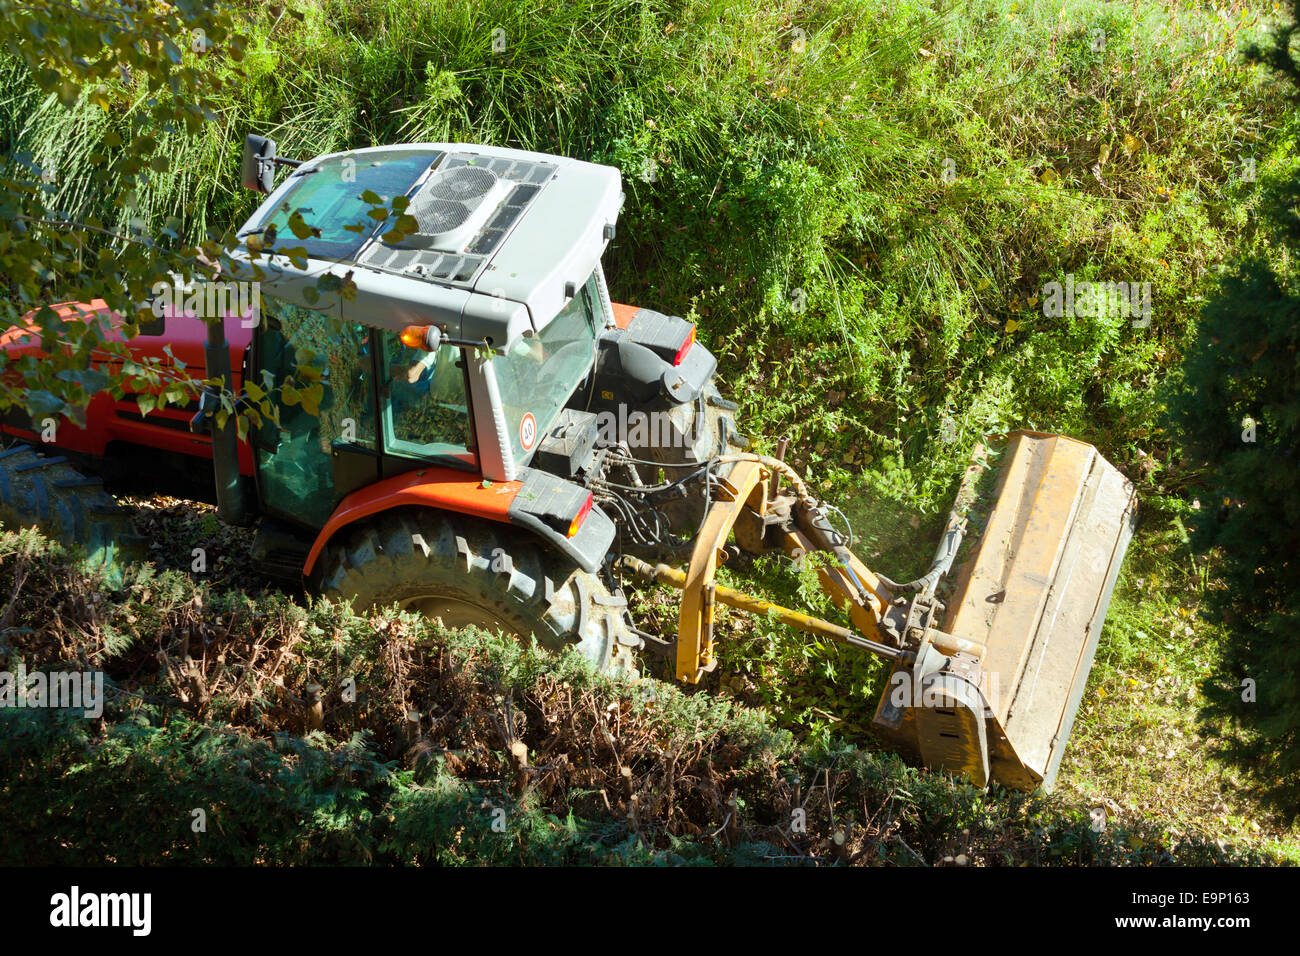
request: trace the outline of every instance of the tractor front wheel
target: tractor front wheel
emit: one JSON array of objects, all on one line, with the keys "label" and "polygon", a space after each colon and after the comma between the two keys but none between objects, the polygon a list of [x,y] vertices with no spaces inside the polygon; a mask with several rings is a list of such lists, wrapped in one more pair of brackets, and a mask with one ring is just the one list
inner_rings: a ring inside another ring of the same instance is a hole
[{"label": "tractor front wheel", "polygon": [[441,620],[445,627],[474,626],[524,639],[533,635],[542,646],[555,651],[573,645],[602,673],[636,676],[633,645],[639,643],[627,622],[625,599],[610,590],[598,574],[586,572],[565,557],[509,526],[428,510],[390,512],[340,532],[322,554],[321,592],[330,598],[349,601],[357,610],[394,605]]}]

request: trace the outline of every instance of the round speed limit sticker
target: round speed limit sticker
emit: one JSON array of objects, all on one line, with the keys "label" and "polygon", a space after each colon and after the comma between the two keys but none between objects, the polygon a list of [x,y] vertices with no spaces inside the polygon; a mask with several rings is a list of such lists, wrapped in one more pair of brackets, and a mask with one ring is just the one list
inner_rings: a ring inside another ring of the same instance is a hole
[{"label": "round speed limit sticker", "polygon": [[536,435],[536,423],[534,417],[531,413],[525,413],[520,424],[519,436],[522,449],[526,451],[531,450],[535,441]]}]

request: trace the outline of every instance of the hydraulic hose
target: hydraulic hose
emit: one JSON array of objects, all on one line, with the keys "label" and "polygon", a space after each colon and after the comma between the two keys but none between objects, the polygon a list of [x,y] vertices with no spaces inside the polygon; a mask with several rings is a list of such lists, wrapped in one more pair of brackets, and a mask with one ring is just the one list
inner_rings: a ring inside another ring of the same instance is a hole
[{"label": "hydraulic hose", "polygon": [[720,464],[747,461],[756,461],[786,477],[795,489],[800,502],[811,508],[816,508],[821,504],[811,495],[805,482],[794,468],[784,462],[774,457],[750,453],[738,453],[717,457],[716,462]]},{"label": "hydraulic hose", "polygon": [[936,551],[930,567],[926,574],[912,581],[902,583],[894,582],[883,575],[877,574],[882,583],[892,591],[918,592],[927,594],[932,592],[946,575],[950,569],[963,539],[966,525],[965,519],[955,513],[950,513],[948,523]]}]

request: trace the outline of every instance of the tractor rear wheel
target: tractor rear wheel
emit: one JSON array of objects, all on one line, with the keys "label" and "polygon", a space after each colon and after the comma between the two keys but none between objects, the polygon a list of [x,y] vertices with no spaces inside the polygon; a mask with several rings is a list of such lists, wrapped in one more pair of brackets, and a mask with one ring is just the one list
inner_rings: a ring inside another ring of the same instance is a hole
[{"label": "tractor rear wheel", "polygon": [[633,646],[641,643],[629,627],[623,595],[611,591],[599,575],[585,571],[563,556],[517,530],[499,524],[425,509],[393,511],[343,531],[327,545],[322,558],[321,590],[327,597],[351,602],[358,610],[394,605],[441,620],[445,627],[474,626],[525,639],[533,635],[542,646],[555,651],[572,645],[602,673],[636,676]]},{"label": "tractor rear wheel", "polygon": [[66,546],[84,548],[91,565],[106,567],[144,555],[143,539],[135,533],[129,511],[121,506],[103,487],[100,479],[83,476],[61,456],[49,457],[22,443],[0,450],[0,523],[9,528],[34,527]]}]

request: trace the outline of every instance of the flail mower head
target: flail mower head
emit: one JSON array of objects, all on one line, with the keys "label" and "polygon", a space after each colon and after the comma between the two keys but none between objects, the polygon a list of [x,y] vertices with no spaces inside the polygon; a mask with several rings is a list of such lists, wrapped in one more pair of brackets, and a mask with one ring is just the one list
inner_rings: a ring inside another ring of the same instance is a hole
[{"label": "flail mower head", "polygon": [[1137,502],[1131,484],[1090,445],[1061,436],[1018,431],[1009,437],[993,493],[993,505],[981,514],[975,505],[971,518],[984,526],[956,578],[939,630],[952,642],[970,642],[966,650],[946,655],[924,639],[913,662],[897,664],[876,713],[876,726],[901,749],[917,754],[928,765],[967,775],[975,783],[995,782],[1021,790],[1052,788],[1087,680],[1116,579],[1133,530]]}]

